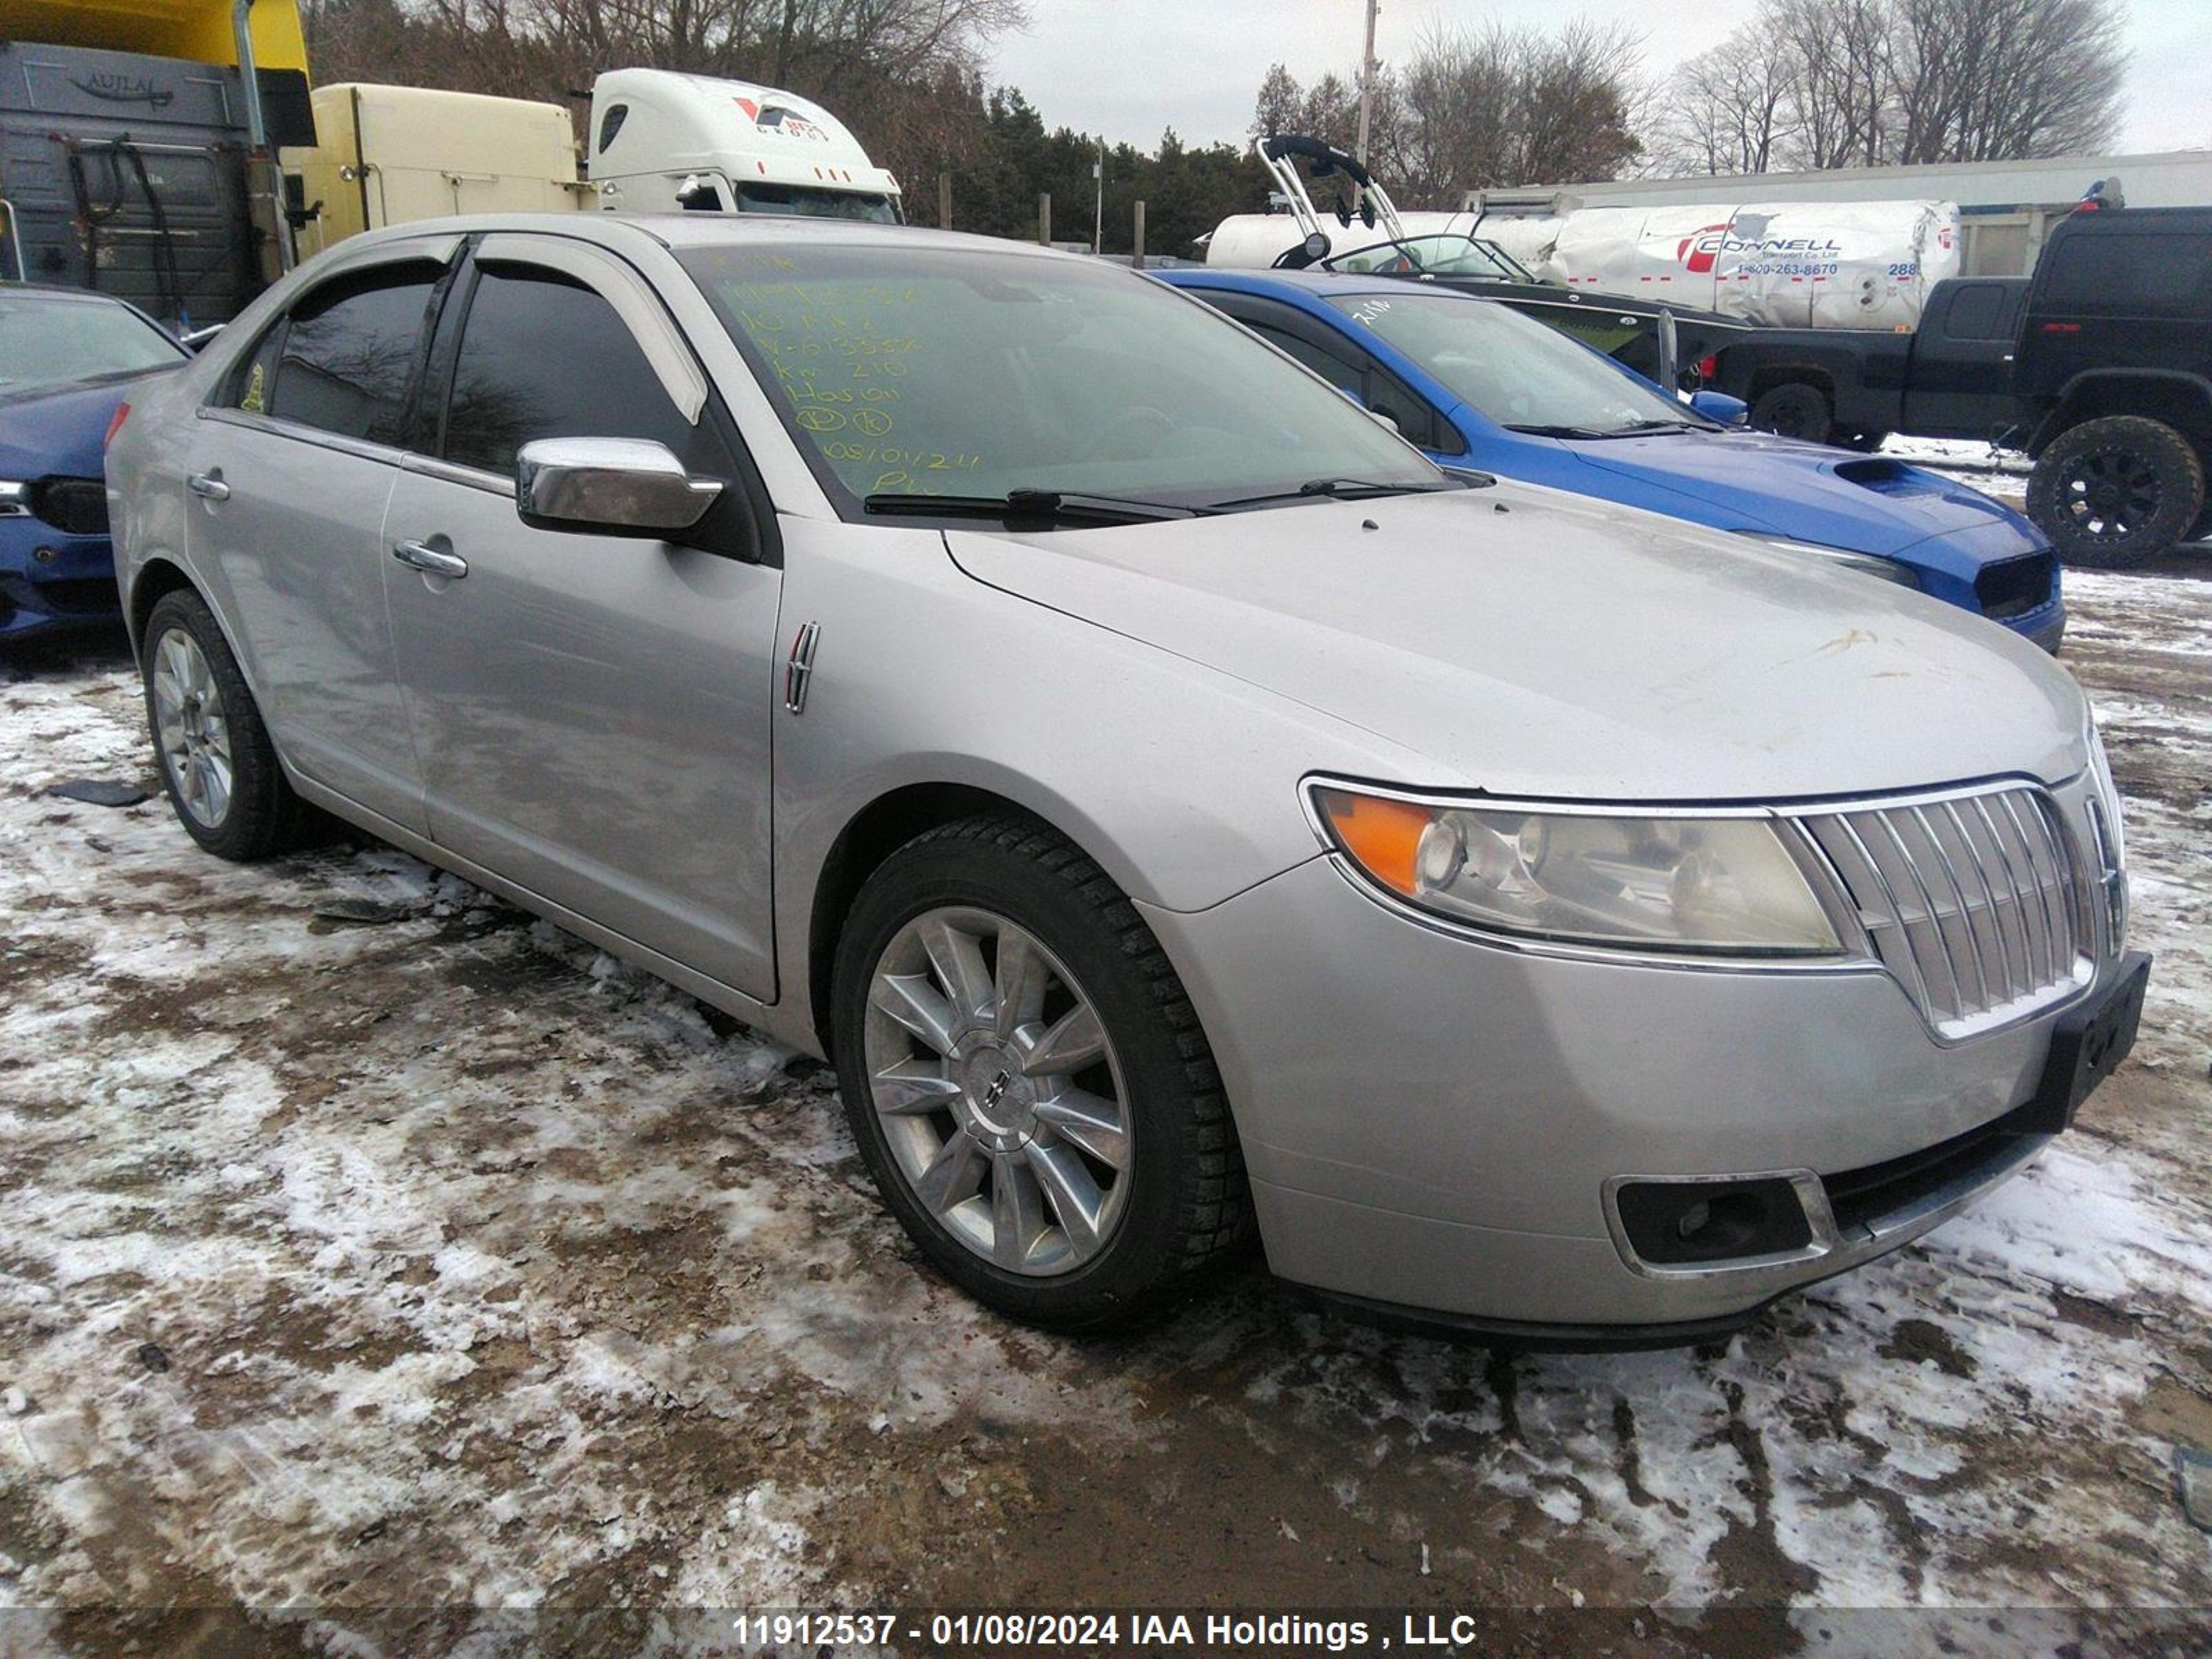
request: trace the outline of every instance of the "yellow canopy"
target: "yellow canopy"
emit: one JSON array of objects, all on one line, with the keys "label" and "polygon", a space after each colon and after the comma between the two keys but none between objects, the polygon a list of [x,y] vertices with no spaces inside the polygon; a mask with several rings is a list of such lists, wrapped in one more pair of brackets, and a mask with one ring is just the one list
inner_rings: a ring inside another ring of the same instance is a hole
[{"label": "yellow canopy", "polygon": [[[0,39],[149,53],[195,62],[236,65],[232,0],[0,0]],[[295,0],[255,0],[250,15],[255,60],[260,69],[306,70],[307,55]]]}]

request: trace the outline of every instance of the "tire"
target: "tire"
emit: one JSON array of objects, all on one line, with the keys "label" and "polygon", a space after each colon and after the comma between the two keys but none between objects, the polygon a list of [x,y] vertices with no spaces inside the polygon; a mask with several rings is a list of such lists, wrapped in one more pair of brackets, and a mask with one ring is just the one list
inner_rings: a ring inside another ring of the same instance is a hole
[{"label": "tire", "polygon": [[2117,568],[2140,566],[2169,551],[2191,531],[2205,511],[2206,481],[2203,460],[2186,436],[2160,422],[2136,416],[2112,416],[2087,421],[2062,433],[2038,458],[2029,480],[2027,499],[2029,517],[2044,531],[2065,563],[2088,568]]},{"label": "tire", "polygon": [[[254,699],[210,611],[197,593],[180,588],[160,598],[147,619],[142,667],[149,729],[167,793],[179,821],[202,848],[225,859],[243,862],[262,860],[298,843],[312,815],[287,782]],[[227,769],[228,781],[219,791],[210,788],[210,779]]]},{"label": "tire", "polygon": [[1817,386],[1806,381],[1789,381],[1771,387],[1754,402],[1747,422],[1755,428],[1814,443],[1829,443],[1834,433],[1833,413],[1827,396]]},{"label": "tire", "polygon": [[[974,1298],[1018,1321],[1058,1329],[1097,1328],[1152,1314],[1182,1298],[1249,1237],[1250,1200],[1223,1085],[1193,1006],[1157,940],[1128,900],[1090,859],[1048,829],[1014,816],[981,816],[933,830],[890,854],[860,889],[838,942],[833,982],[834,1048],[848,1115],[862,1155],[887,1205],[933,1264]],[[1042,974],[1021,974],[1008,961],[1042,963]],[[1033,988],[1011,999],[999,994],[1007,983]]]}]

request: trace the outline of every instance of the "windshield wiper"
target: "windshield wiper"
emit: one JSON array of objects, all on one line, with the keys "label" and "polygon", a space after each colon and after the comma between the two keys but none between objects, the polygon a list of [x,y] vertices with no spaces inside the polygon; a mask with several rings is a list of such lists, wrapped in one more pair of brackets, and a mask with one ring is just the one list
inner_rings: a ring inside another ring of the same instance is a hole
[{"label": "windshield wiper", "polygon": [[1509,423],[1505,429],[1519,434],[1564,439],[1590,440],[1621,435],[1619,432],[1609,432],[1568,424]]},{"label": "windshield wiper", "polygon": [[1350,500],[1407,493],[1432,493],[1464,487],[1458,483],[1385,483],[1341,477],[1328,477],[1308,480],[1291,489],[1209,503],[1209,511],[1222,511],[1273,501],[1320,497]]},{"label": "windshield wiper", "polygon": [[1663,433],[1706,432],[1715,428],[1703,423],[1677,419],[1658,419],[1646,418],[1632,422],[1615,430],[1615,435]]},{"label": "windshield wiper", "polygon": [[1041,520],[1052,522],[1133,523],[1193,518],[1207,509],[1127,498],[1036,489],[1017,489],[998,496],[937,495],[915,493],[876,493],[863,498],[863,510],[872,514],[971,517],[1005,520]]}]

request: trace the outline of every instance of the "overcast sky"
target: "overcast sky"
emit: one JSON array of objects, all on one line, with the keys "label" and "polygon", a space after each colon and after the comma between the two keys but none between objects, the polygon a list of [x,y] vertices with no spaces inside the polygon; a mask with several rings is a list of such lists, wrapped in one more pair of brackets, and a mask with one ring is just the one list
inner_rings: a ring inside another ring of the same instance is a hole
[{"label": "overcast sky", "polygon": [[[1035,21],[1026,33],[1002,37],[995,51],[993,79],[1018,87],[1053,128],[1065,125],[1150,149],[1170,125],[1188,143],[1243,142],[1260,82],[1270,63],[1284,61],[1303,82],[1357,64],[1364,22],[1364,0],[1031,0]],[[1717,44],[1756,9],[1753,0],[1384,0],[1376,51],[1384,61],[1406,55],[1431,21],[1480,26],[1489,19],[1547,24],[1579,11],[1601,22],[1623,21],[1644,33],[1646,73],[1656,73]],[[2129,33],[2132,55],[2120,152],[2212,147],[2212,110],[2204,95],[2204,67],[2212,61],[2212,4],[2204,0],[2132,0]]]}]

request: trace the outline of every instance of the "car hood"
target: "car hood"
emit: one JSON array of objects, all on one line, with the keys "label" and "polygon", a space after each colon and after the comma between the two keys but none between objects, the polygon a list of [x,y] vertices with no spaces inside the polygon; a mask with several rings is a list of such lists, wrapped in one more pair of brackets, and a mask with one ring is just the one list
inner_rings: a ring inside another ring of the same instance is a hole
[{"label": "car hood", "polygon": [[148,374],[131,373],[12,396],[0,396],[0,477],[33,478],[51,475],[100,477],[103,470],[102,451],[107,428],[117,406]]},{"label": "car hood", "polygon": [[[1733,431],[1569,441],[1566,446],[1588,466],[1740,515],[1747,526],[1822,544],[1892,557],[1935,537],[1960,537],[2008,556],[2044,545],[2021,515],[1963,484],[1887,457],[1860,455],[1765,434]],[[1986,536],[1996,525],[2012,529],[2014,536]]]},{"label": "car hood", "polygon": [[[1741,544],[1737,538],[1538,487],[1503,482],[1493,488],[1083,531],[1024,533],[948,531],[953,560],[975,580],[1190,659],[1372,733],[1425,758],[1431,773],[1401,783],[1592,799],[1763,800],[1887,791],[2019,772],[2057,781],[2084,765],[2082,694],[2040,651],[1991,624],[1893,584]],[[1194,723],[1194,741],[1219,738]]]}]

